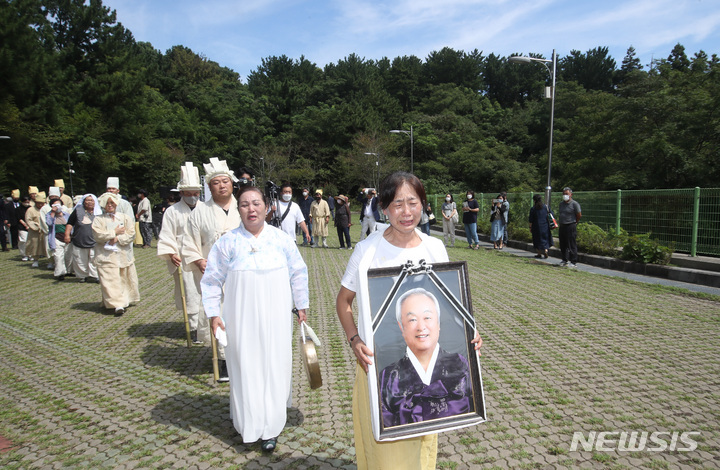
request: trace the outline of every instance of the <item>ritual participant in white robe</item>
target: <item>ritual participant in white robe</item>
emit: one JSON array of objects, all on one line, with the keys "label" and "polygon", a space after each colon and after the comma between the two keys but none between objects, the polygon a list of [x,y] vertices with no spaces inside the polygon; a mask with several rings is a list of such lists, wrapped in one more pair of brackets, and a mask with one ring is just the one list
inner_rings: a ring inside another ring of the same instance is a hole
[{"label": "ritual participant in white robe", "polygon": [[103,214],[95,218],[92,224],[94,238],[96,242],[95,257],[102,295],[102,303],[105,308],[114,309],[116,316],[122,316],[130,305],[140,301],[137,273],[134,262],[133,243],[135,235],[134,222],[134,217],[118,212],[119,197],[113,193],[107,192],[100,196],[99,205],[103,210]]},{"label": "ritual participant in white robe", "polygon": [[87,194],[82,196],[78,196],[79,200],[69,218],[66,226],[65,237],[65,244],[72,242],[73,248],[73,268],[76,276],[82,284],[89,279],[91,282],[99,280],[95,263],[95,247],[96,243],[93,235],[92,226],[95,217],[102,214],[97,197],[92,194]]},{"label": "ritual participant in white robe", "polygon": [[[373,351],[365,344],[372,336],[372,314],[369,310],[368,293],[359,287],[361,276],[367,276],[367,269],[372,268],[399,266],[409,261],[417,262],[424,260],[433,263],[448,261],[447,251],[440,240],[421,233],[417,228],[423,209],[426,205],[426,193],[421,181],[415,175],[404,172],[396,172],[387,176],[380,184],[379,204],[384,214],[388,217],[389,225],[373,233],[356,245],[341,282],[342,286],[336,300],[336,311],[350,345],[357,359],[356,374],[353,396],[353,411],[354,439],[358,469],[375,469],[379,468],[417,470],[435,469],[437,456],[437,433],[428,435],[385,442],[376,441],[373,427],[379,426],[380,409],[377,403],[371,403],[369,396],[368,371],[373,362]],[[357,293],[359,310],[357,326],[353,315],[353,303]],[[478,351],[483,340],[477,335],[472,341]]]},{"label": "ritual participant in white robe", "polygon": [[312,247],[316,247],[320,245],[318,240],[322,238],[322,247],[327,248],[328,225],[331,215],[328,204],[322,197],[323,192],[322,189],[317,189],[314,196],[314,200],[310,207],[310,214],[312,225],[313,234],[316,243]]},{"label": "ritual participant in white robe", "polygon": [[38,259],[46,256],[46,236],[47,230],[43,231],[43,226],[48,228],[41,211],[46,204],[46,197],[45,192],[37,192],[33,200],[33,204],[28,208],[25,214],[25,223],[28,228],[28,232],[26,250],[26,254],[33,262],[32,267],[39,267]]},{"label": "ritual participant in white robe", "polygon": [[[211,196],[210,200],[198,204],[188,219],[187,231],[184,237],[181,249],[183,269],[192,271],[198,292],[200,292],[200,281],[205,270],[208,255],[213,245],[221,236],[229,231],[238,227],[241,223],[236,200],[232,193],[233,187],[233,181],[237,180],[233,171],[228,168],[227,163],[211,157],[209,164],[203,164],[206,172],[205,179],[208,185]],[[198,329],[198,340],[206,344],[210,344],[210,327],[206,315],[200,314]],[[220,374],[220,383],[229,381],[224,349],[218,345],[218,354]]]},{"label": "ritual participant in white robe", "polygon": [[[166,261],[169,273],[173,276],[175,288],[174,292],[176,308],[182,312],[183,306],[180,285],[180,270],[178,270],[182,263],[181,249],[189,218],[191,213],[198,203],[200,192],[202,188],[198,170],[191,162],[186,162],[185,166],[181,167],[181,179],[178,184],[181,200],[170,206],[164,211],[162,223],[157,246],[158,256]],[[201,308],[201,298],[191,270],[182,270],[185,298],[192,343],[200,344],[197,331],[199,315]]]},{"label": "ritual participant in white robe", "polygon": [[251,443],[261,439],[263,451],[272,452],[277,444],[277,437],[285,426],[287,415],[286,408],[291,406],[293,303],[299,312],[299,321],[304,321],[309,304],[308,271],[294,240],[281,230],[265,223],[267,202],[259,188],[247,186],[240,190],[238,198],[243,225],[222,237],[212,248],[202,280],[202,295],[206,315],[210,318],[213,332],[219,328],[225,330],[228,343],[226,350],[230,381],[230,411],[235,429],[240,433],[245,443]]},{"label": "ritual participant in white robe", "polygon": [[119,185],[120,187],[119,178],[117,177],[107,177],[106,188],[107,192],[113,193],[118,196],[119,202],[117,212],[125,214],[131,217],[134,222],[135,219],[135,214],[131,203],[122,197],[120,194]]}]

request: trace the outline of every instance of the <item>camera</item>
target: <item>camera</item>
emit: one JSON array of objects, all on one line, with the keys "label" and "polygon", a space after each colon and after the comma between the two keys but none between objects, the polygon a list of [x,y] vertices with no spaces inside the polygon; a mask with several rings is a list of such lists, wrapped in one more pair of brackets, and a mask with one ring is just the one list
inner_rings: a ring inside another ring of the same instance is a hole
[{"label": "camera", "polygon": [[268,181],[266,182],[265,191],[266,195],[269,199],[273,200],[278,199],[279,191],[280,188],[273,182],[272,181]]},{"label": "camera", "polygon": [[492,202],[493,204],[502,203],[505,201],[502,199],[493,199]]}]

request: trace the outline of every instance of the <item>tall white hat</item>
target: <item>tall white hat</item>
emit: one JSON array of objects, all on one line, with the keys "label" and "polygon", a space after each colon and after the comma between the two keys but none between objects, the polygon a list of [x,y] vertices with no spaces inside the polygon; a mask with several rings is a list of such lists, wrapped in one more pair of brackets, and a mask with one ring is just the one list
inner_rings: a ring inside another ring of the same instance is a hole
[{"label": "tall white hat", "polygon": [[233,182],[237,182],[238,180],[235,176],[233,171],[229,169],[225,160],[220,160],[214,157],[210,159],[210,163],[204,164],[203,165],[206,173],[205,178],[206,182],[208,183],[214,178],[218,176],[225,175],[231,178]]},{"label": "tall white hat", "polygon": [[119,177],[108,177],[107,180],[106,188],[115,188],[119,189]]},{"label": "tall white hat", "polygon": [[192,162],[185,162],[185,165],[181,167],[181,178],[176,189],[181,190],[201,190],[202,186],[199,175],[198,169],[194,166]]},{"label": "tall white hat", "polygon": [[50,186],[52,187],[49,187],[48,197],[52,197],[54,196],[59,197],[61,196],[60,192],[59,187],[55,186]]}]

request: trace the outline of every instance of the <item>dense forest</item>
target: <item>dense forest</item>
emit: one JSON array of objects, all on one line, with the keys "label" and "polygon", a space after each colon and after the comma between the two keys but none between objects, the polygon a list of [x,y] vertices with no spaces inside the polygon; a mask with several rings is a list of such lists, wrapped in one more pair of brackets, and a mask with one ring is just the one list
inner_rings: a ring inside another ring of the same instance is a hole
[{"label": "dense forest", "polygon": [[[11,138],[0,140],[0,192],[35,185],[47,188],[55,178],[68,178],[68,159],[72,158],[74,193],[103,191],[106,176],[120,176],[123,194],[132,194],[142,187],[156,194],[161,186],[175,185],[183,161],[207,162],[210,157],[226,158],[232,168],[250,166],[260,178],[324,187],[333,194],[372,184],[390,171],[410,168],[410,136],[389,130],[413,130],[413,167],[432,193],[455,191],[544,190],[547,171],[550,101],[542,95],[551,78],[542,64],[518,65],[492,53],[444,49],[430,53],[424,60],[414,56],[368,59],[352,54],[322,68],[304,58],[268,57],[246,78],[180,45],[162,53],[148,43],[138,42],[100,0],[0,0],[0,134]],[[716,186],[720,176],[720,61],[700,50],[690,57],[679,43],[663,58],[643,67],[631,46],[619,66],[604,46],[558,58],[553,157],[553,188],[569,185],[582,190],[700,187]]]}]

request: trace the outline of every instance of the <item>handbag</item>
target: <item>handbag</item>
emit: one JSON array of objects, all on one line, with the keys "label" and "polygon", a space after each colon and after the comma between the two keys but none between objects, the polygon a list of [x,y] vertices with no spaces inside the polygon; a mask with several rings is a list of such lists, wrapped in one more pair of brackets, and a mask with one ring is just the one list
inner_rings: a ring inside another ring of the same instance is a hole
[{"label": "handbag", "polygon": [[434,225],[436,222],[435,214],[431,213],[427,216],[429,217],[429,221],[430,225]]},{"label": "handbag", "polygon": [[559,225],[551,211],[550,211],[548,207],[548,212],[547,219],[549,227],[552,230],[558,228]]}]

